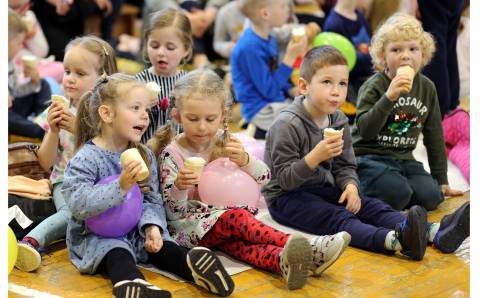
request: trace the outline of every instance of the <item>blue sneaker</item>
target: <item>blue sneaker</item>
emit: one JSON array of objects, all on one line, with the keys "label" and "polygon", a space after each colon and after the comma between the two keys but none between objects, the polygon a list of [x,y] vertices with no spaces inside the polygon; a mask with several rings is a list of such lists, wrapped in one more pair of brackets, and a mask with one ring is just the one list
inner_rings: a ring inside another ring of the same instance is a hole
[{"label": "blue sneaker", "polygon": [[433,242],[435,247],[439,249],[442,253],[451,253],[455,251],[470,234],[470,202],[467,202],[450,215],[445,215],[441,220],[439,229],[434,238]]},{"label": "blue sneaker", "polygon": [[414,260],[422,260],[426,250],[428,240],[427,237],[427,212],[422,206],[415,205],[410,208],[406,219],[395,227],[395,234],[402,247],[402,254]]}]

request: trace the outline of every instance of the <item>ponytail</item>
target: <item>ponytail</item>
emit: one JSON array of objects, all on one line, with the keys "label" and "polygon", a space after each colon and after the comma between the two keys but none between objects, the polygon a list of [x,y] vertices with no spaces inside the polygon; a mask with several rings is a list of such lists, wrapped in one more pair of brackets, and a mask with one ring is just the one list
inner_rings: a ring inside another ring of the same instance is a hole
[{"label": "ponytail", "polygon": [[[176,134],[177,130],[176,123],[172,120],[168,120],[166,124],[158,128],[157,130],[147,143],[147,145],[153,152],[157,158],[171,141],[172,141]],[[169,105],[167,111],[167,119],[171,119],[171,112],[173,108],[176,108],[176,98],[173,94],[169,96]]]},{"label": "ponytail", "polygon": [[90,116],[90,103],[93,96],[93,92],[88,90],[81,98],[78,107],[77,114],[75,122],[75,143],[74,150],[78,151],[82,145],[83,145],[95,136],[95,126],[93,121]]},{"label": "ponytail", "polygon": [[[150,168],[151,161],[148,155],[146,146],[139,143],[137,143],[129,142],[127,149],[134,148],[138,150],[141,156],[148,168]],[[149,181],[151,173],[148,177],[143,180],[138,182],[139,188],[140,186],[141,191],[145,193],[151,190]]]},{"label": "ponytail", "polygon": [[147,143],[147,145],[153,152],[156,157],[158,157],[165,148],[173,139],[175,135],[175,129],[173,128],[173,124],[171,120],[167,122],[167,124],[158,128],[155,133],[150,139]]}]

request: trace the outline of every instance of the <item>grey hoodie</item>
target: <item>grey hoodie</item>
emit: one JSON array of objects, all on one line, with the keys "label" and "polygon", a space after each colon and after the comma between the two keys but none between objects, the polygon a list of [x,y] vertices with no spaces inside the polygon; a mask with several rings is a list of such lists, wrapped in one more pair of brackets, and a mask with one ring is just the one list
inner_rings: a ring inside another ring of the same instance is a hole
[{"label": "grey hoodie", "polygon": [[304,96],[298,96],[295,101],[279,114],[267,134],[264,161],[271,168],[272,178],[262,191],[268,204],[281,195],[301,187],[306,188],[330,186],[336,186],[343,190],[347,184],[352,183],[358,187],[359,183],[356,171],[356,162],[352,146],[352,140],[347,117],[339,110],[329,116],[329,127],[337,129],[344,128],[343,138],[344,142],[344,147],[341,155],[332,159],[323,162],[314,170],[310,169],[303,158],[323,139],[323,129],[319,128],[305,109],[303,105]]}]

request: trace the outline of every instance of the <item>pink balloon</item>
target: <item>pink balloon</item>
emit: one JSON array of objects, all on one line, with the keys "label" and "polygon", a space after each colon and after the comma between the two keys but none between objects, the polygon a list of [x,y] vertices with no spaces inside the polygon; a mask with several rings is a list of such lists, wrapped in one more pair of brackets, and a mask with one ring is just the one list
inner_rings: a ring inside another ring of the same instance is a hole
[{"label": "pink balloon", "polygon": [[245,151],[254,156],[259,160],[263,160],[264,158],[265,145],[264,143],[249,136],[241,133],[234,134],[234,136],[238,138],[242,143],[244,147]]},{"label": "pink balloon", "polygon": [[200,181],[198,189],[201,200],[205,203],[220,207],[225,206],[230,206],[247,205],[253,207],[257,207],[260,197],[260,187],[252,177],[242,170],[234,163],[227,158],[220,158],[209,163],[204,169],[200,177]]}]

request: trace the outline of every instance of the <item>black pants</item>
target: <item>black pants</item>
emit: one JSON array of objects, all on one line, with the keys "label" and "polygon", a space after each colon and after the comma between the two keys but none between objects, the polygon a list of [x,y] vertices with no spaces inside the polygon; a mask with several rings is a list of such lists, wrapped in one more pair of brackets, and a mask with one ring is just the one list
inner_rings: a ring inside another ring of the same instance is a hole
[{"label": "black pants", "polygon": [[[110,278],[114,286],[118,281],[128,280],[133,280],[137,278],[145,279],[145,277],[137,267],[134,259],[130,252],[122,248],[115,248],[108,252],[103,259],[98,268],[97,273],[105,272]],[[163,245],[160,251],[153,254],[149,253],[148,263],[151,263],[159,269],[172,273],[188,281],[193,281],[191,271],[187,265],[186,259],[188,250],[171,241],[164,241]]]},{"label": "black pants", "polygon": [[423,73],[435,83],[439,100],[442,117],[450,111],[456,108],[459,104],[459,74],[456,47],[457,41],[457,32],[462,11],[464,1],[438,0],[434,1],[424,0],[418,0],[418,5],[422,18],[422,24],[425,30],[432,34],[435,40],[436,48],[432,61],[424,68]]},{"label": "black pants", "polygon": [[258,127],[257,126],[255,131],[254,138],[256,139],[263,140],[267,137],[266,136],[267,131],[262,129]]},{"label": "black pants", "polygon": [[15,98],[12,106],[8,111],[8,130],[9,134],[14,134],[28,137],[39,138],[43,138],[44,134],[44,130],[38,125],[27,119],[31,115],[38,115],[44,111],[48,107],[48,103],[51,97],[51,90],[46,80],[41,79],[41,86],[40,91],[23,97]]}]

